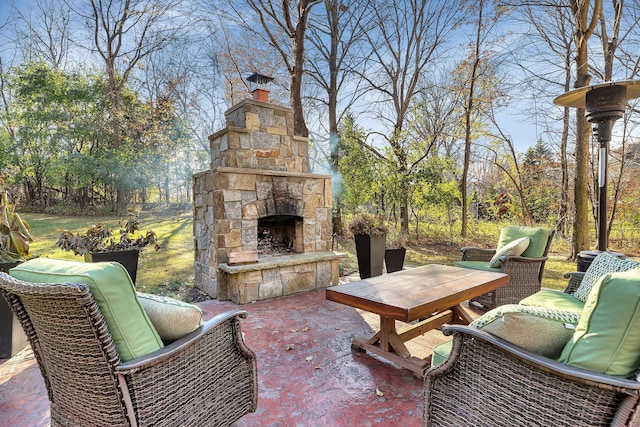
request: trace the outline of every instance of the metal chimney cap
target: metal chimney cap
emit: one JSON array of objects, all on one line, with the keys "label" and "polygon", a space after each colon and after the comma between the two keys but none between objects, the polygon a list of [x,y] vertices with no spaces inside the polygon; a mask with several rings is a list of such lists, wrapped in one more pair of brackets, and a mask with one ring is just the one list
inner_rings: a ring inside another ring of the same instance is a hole
[{"label": "metal chimney cap", "polygon": [[586,108],[586,96],[587,92],[604,87],[617,86],[621,86],[626,87],[626,98],[627,100],[640,97],[640,80],[624,80],[626,81],[606,82],[595,85],[582,87],[565,93],[557,97],[553,100],[554,104],[564,107]]},{"label": "metal chimney cap", "polygon": [[245,80],[260,85],[266,84],[274,80],[274,78],[269,76],[263,75],[256,72],[255,72]]}]

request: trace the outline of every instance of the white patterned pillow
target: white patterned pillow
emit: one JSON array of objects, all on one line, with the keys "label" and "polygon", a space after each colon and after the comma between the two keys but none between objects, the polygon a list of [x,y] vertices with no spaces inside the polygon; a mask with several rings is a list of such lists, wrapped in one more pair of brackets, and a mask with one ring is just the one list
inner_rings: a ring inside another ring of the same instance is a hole
[{"label": "white patterned pillow", "polygon": [[556,359],[560,356],[564,347],[573,335],[575,328],[580,319],[580,313],[534,306],[525,306],[514,304],[508,304],[493,309],[471,323],[470,326],[484,330],[524,349],[544,356]]},{"label": "white patterned pillow", "polygon": [[522,238],[516,239],[500,248],[497,249],[495,254],[492,258],[489,263],[489,267],[494,268],[501,267],[501,261],[499,258],[503,256],[519,256],[526,251],[530,243],[530,237],[524,237]]},{"label": "white patterned pillow", "polygon": [[198,306],[174,299],[169,297],[136,292],[138,299],[158,334],[165,343],[169,343],[178,339],[192,332],[201,326],[203,312]]},{"label": "white patterned pillow", "polygon": [[578,288],[574,293],[574,297],[579,300],[585,302],[591,290],[601,277],[608,273],[623,272],[639,267],[640,263],[629,259],[621,259],[608,252],[603,252],[594,258],[591,264],[586,271],[582,280]]}]

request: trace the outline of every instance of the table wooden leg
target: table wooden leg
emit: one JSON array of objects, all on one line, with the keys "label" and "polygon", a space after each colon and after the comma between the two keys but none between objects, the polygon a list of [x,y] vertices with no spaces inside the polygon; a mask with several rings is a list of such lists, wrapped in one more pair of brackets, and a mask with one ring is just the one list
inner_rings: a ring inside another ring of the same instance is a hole
[{"label": "table wooden leg", "polygon": [[470,324],[474,320],[460,304],[458,304],[452,308],[456,322],[457,323],[466,325]]},{"label": "table wooden leg", "polygon": [[411,356],[409,351],[404,344],[403,338],[398,333],[395,328],[395,319],[380,316],[380,331],[371,337],[354,337],[352,341],[352,349],[359,351],[368,351],[383,357],[403,367],[411,370],[417,378],[422,378],[426,370],[430,365],[430,361]]},{"label": "table wooden leg", "polygon": [[395,320],[384,316],[380,316],[380,350],[387,352],[391,351],[390,339],[395,332]]}]

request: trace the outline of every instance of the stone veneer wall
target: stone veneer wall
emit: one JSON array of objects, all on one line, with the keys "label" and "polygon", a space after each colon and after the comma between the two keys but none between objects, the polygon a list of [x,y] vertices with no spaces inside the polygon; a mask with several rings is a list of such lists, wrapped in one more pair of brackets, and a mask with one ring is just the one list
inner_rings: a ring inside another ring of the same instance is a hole
[{"label": "stone veneer wall", "polygon": [[332,252],[316,252],[311,254],[291,255],[284,255],[273,258],[271,262],[264,265],[249,264],[244,266],[230,266],[223,264],[219,267],[222,271],[218,288],[219,299],[229,299],[238,303],[242,303],[273,298],[281,296],[330,286],[338,284],[339,276],[338,258],[343,255]]},{"label": "stone veneer wall", "polygon": [[[331,179],[329,175],[309,174],[307,164],[308,139],[292,136],[292,114],[290,109],[252,100],[245,100],[225,112],[228,127],[210,136],[212,158],[211,170],[195,175],[193,179],[194,209],[195,265],[196,285],[214,298],[227,299],[242,303],[338,284],[338,254],[331,252],[332,236],[331,207]],[[259,218],[271,215],[295,215],[303,218],[303,254],[270,257],[253,266],[227,266],[228,256],[232,251],[257,251],[257,223]]]},{"label": "stone veneer wall", "polygon": [[244,100],[225,113],[227,127],[209,137],[212,159],[211,168],[222,167],[233,167],[237,168],[308,173],[308,138],[293,136],[293,122],[291,109],[287,108],[252,100]]}]

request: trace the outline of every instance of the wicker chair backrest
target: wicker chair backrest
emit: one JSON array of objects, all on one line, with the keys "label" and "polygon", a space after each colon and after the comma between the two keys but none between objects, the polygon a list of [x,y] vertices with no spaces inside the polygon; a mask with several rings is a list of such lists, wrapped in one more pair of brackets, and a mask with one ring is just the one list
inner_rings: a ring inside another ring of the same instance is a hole
[{"label": "wicker chair backrest", "polygon": [[51,404],[52,425],[65,425],[71,422],[86,425],[125,425],[129,424],[114,368],[121,362],[103,317],[94,298],[85,284],[39,284],[20,281],[0,272],[0,290],[16,314],[27,334],[46,384]]}]

